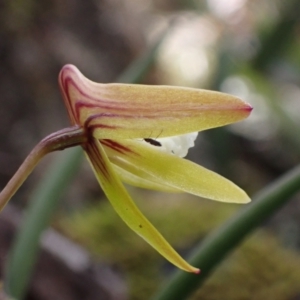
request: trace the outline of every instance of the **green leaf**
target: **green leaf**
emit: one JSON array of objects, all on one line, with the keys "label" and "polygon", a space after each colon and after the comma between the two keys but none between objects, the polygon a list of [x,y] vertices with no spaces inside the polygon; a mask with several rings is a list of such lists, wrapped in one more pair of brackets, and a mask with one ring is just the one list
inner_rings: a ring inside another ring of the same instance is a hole
[{"label": "green leaf", "polygon": [[197,246],[196,246],[190,259],[190,263],[197,267],[201,268],[201,272],[200,276],[191,276],[190,274],[178,271],[174,275],[169,282],[153,299],[158,300],[167,300],[186,299],[194,291],[199,288],[218,264],[248,235],[253,231],[264,221],[282,207],[286,203],[300,190],[300,165],[284,175],[276,181],[269,185],[253,198],[253,202],[245,208],[240,210],[237,214],[216,230]]}]

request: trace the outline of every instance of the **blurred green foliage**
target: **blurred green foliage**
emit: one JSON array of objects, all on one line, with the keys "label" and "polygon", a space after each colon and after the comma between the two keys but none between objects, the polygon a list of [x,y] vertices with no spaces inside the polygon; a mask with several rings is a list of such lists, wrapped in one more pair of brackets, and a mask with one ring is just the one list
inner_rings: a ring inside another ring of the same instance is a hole
[{"label": "blurred green foliage", "polygon": [[300,271],[298,267],[300,263],[300,257],[297,252],[284,248],[274,237],[261,231],[242,244],[233,254],[221,264],[216,271],[204,284],[201,289],[190,298],[192,300],[215,300],[220,299],[241,300],[250,300],[255,299],[259,300],[272,299],[277,300],[290,299],[294,299],[299,295],[300,291],[299,281],[300,275]]},{"label": "blurred green foliage", "polygon": [[[1,4],[0,36],[2,42],[0,46],[0,90],[2,97],[0,136],[5,151],[17,154],[10,161],[18,160],[41,133],[38,129],[45,123],[45,131],[52,130],[56,125],[66,123],[61,104],[55,104],[58,97],[56,79],[59,68],[65,63],[75,63],[97,81],[111,81],[146,44],[151,26],[155,27],[160,20],[169,21],[171,15],[196,23],[195,31],[185,30],[183,37],[206,35],[208,40],[221,36],[211,45],[205,39],[192,50],[206,48],[209,65],[205,80],[194,80],[198,87],[207,87],[221,91],[228,80],[236,79],[248,88],[246,95],[257,96],[254,110],[262,113],[263,121],[257,119],[245,125],[248,129],[247,133],[223,129],[207,132],[194,152],[193,158],[219,171],[241,185],[251,194],[300,162],[299,120],[300,52],[299,23],[300,1],[242,1],[236,12],[227,15],[217,9],[222,6],[222,1],[204,1],[198,0],[121,2],[111,1],[60,2],[56,1],[25,2],[17,1]],[[100,260],[104,258],[124,272],[133,299],[141,299],[153,293],[161,283],[172,271],[164,260],[142,241],[128,230],[106,202],[102,201],[97,205],[92,200],[82,210],[60,216],[55,226],[85,246]],[[241,246],[232,257],[226,260],[192,299],[235,299],[290,299],[300,293],[298,286],[300,263],[298,253],[286,249],[274,238],[264,232],[257,235]],[[184,254],[203,237],[219,224],[230,218],[236,207],[191,199],[184,195],[168,197],[132,189],[135,198],[142,198],[138,203],[153,222],[172,244]],[[157,68],[147,76],[146,82],[164,84],[170,80],[160,71],[166,67],[157,58]],[[280,216],[300,229],[298,208],[296,201]],[[297,238],[293,235],[281,237],[286,222],[274,221],[275,234],[289,243]],[[4,155],[1,162],[2,171],[12,172],[9,161]],[[183,52],[170,60],[173,65],[190,55]],[[127,74],[135,82],[142,78],[130,68]],[[259,135],[267,129],[274,133],[259,139]],[[147,69],[154,61],[156,54],[150,53]],[[179,68],[172,68],[183,78],[182,63]],[[173,48],[188,44],[189,39],[180,42]],[[209,30],[203,34],[203,23],[207,22]],[[226,92],[232,93],[238,91],[237,86]],[[87,191],[87,198],[92,199],[91,191]],[[191,74],[192,68],[187,68],[187,75]],[[120,81],[131,81],[121,76]],[[143,29],[144,39],[135,38],[142,35]],[[193,59],[191,66],[198,66]],[[7,134],[13,136],[8,142]],[[295,242],[296,252],[300,246]],[[66,205],[70,211],[71,202]]]},{"label": "blurred green foliage", "polygon": [[[55,223],[58,228],[73,239],[83,245],[97,257],[114,265],[123,272],[129,287],[129,299],[143,299],[143,295],[151,295],[162,285],[162,281],[174,268],[137,236],[131,232],[118,216],[107,201],[101,201],[82,210],[76,211],[68,216],[61,216]],[[178,251],[184,253],[188,251],[197,241],[218,224],[230,217],[237,207],[236,205],[221,205],[223,209],[216,209],[218,204],[210,201],[201,200],[184,194],[172,195],[167,195],[160,193],[153,193],[142,191],[138,189],[131,189],[131,193],[134,199],[141,199],[135,202],[159,230]]]},{"label": "blurred green foliage", "polygon": [[[143,241],[135,235],[131,233],[118,217],[108,202],[101,202],[97,204],[91,205],[83,210],[72,213],[68,216],[62,216],[56,220],[56,226],[66,234],[85,246],[94,256],[96,260],[106,261],[115,266],[123,273],[129,288],[128,298],[133,300],[148,299],[166,280],[173,267],[166,262]],[[275,237],[265,232],[261,231],[242,244],[230,258],[226,259],[195,295],[190,298],[194,300],[199,299],[209,300],[220,299],[289,299],[300,293],[298,281],[300,277],[300,254],[284,248]],[[173,195],[167,199],[164,195],[157,193],[152,195],[138,190],[132,190],[134,197],[142,199],[137,203],[150,219],[177,249],[183,253],[187,253],[188,249],[214,228],[230,217],[237,209],[237,205],[222,205],[222,209],[216,209],[219,204],[207,201],[203,201],[186,195]],[[170,201],[173,205],[168,205]]]}]

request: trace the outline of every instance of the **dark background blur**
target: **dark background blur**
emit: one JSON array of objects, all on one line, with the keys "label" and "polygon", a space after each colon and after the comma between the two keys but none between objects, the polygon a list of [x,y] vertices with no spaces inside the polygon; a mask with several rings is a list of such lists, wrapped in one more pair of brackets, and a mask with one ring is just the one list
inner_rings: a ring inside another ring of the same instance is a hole
[{"label": "dark background blur", "polygon": [[[254,106],[253,114],[248,120],[225,129],[214,130],[200,134],[195,148],[190,151],[189,158],[214,170],[231,179],[252,195],[286,171],[298,164],[300,156],[299,120],[300,104],[300,25],[299,21],[300,1],[254,0],[185,0],[172,1],[154,0],[84,0],[47,0],[29,1],[0,1],[0,186],[3,187],[32,148],[46,135],[68,126],[69,122],[57,82],[58,74],[63,64],[73,63],[91,80],[99,82],[113,82],[127,66],[154,44],[162,32],[170,30],[159,50],[153,67],[144,80],[147,84],[167,84],[219,90],[240,96]],[[120,230],[114,242],[116,246],[125,248],[120,253],[95,247],[80,235],[80,225],[95,217],[91,214],[97,207],[101,192],[89,168],[84,164],[53,222],[55,228],[80,243],[93,254],[90,262],[97,271],[81,274],[82,282],[80,293],[76,291],[76,281],[65,281],[75,275],[69,269],[59,280],[49,265],[43,265],[43,260],[49,260],[47,242],[44,247],[39,269],[40,278],[46,276],[44,283],[32,280],[28,299],[60,299],[49,295],[49,286],[64,299],[147,299],[159,286],[159,281],[149,283],[149,278],[164,276],[157,273],[139,275],[140,260],[126,258],[119,263],[114,257],[127,253],[122,240],[125,234],[122,223],[115,228],[108,227],[106,234]],[[261,267],[279,275],[274,279],[267,275],[259,282],[251,283],[253,287],[244,287],[245,292],[242,297],[237,286],[226,296],[221,281],[205,288],[209,291],[217,285],[220,294],[207,293],[195,297],[199,299],[300,299],[300,276],[293,268],[299,268],[300,262],[298,255],[300,244],[300,201],[296,199],[263,226],[269,237],[259,236],[253,244],[257,245],[267,240],[265,249],[256,249],[252,244],[245,250],[250,256],[252,275],[246,262],[243,271],[248,277],[262,272]],[[163,227],[163,221],[172,217],[169,208],[175,215],[180,212],[198,226],[199,218],[209,223],[205,216],[215,216],[216,222],[203,228],[188,241],[174,240],[183,252],[237,209],[236,207],[191,200],[175,199],[176,210],[171,204],[171,196],[152,194],[132,189],[131,193],[154,203],[154,207],[162,205],[161,199],[167,199],[165,216],[160,212],[157,223]],[[33,174],[12,200],[14,210],[20,213],[30,198],[30,194],[53,158],[53,153]],[[262,264],[269,252],[277,252],[275,261],[292,260],[286,269],[274,270],[273,260],[268,267]],[[6,239],[2,239],[3,247],[3,265],[17,221],[14,226],[8,225]],[[195,209],[196,201],[204,215],[193,220],[187,211]],[[94,230],[81,233],[95,244]],[[76,219],[86,205],[91,208],[80,220]],[[276,290],[288,273],[295,276],[284,281],[282,291]],[[53,264],[66,265],[65,259],[61,258]],[[164,270],[163,262],[159,260],[157,270]],[[101,244],[110,239],[103,233]],[[106,285],[99,278],[111,278]],[[238,277],[231,275],[233,287]],[[143,276],[150,286],[138,280]],[[127,249],[144,248],[135,244]],[[149,211],[150,216],[155,220],[155,211]],[[66,293],[60,286],[70,286]],[[93,228],[106,225],[92,223]],[[138,257],[140,252],[129,251]],[[138,260],[135,267],[129,265]],[[270,291],[266,297],[266,285]],[[255,298],[252,290],[258,291]],[[75,222],[79,227],[74,230]],[[136,286],[144,287],[140,291]],[[101,213],[94,218],[101,218]],[[94,266],[100,262],[101,267]]]}]

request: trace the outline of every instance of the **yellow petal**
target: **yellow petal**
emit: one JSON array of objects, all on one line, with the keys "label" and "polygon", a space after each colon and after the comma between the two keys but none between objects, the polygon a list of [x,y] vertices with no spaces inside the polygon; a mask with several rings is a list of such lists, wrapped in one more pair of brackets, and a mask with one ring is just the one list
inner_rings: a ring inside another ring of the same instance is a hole
[{"label": "yellow petal", "polygon": [[133,186],[148,189],[164,192],[170,192],[175,193],[182,192],[176,188],[169,186],[161,184],[152,180],[143,178],[140,176],[135,175],[118,166],[119,165],[114,165],[114,167],[117,173],[122,181],[123,182]]},{"label": "yellow petal", "polygon": [[174,136],[221,126],[242,120],[248,116],[252,109],[250,105],[233,96],[212,91],[166,86],[152,86],[125,84],[103,84],[95,83],[84,77],[76,67],[71,65],[66,65],[62,70],[59,77],[60,84],[72,123],[80,125],[93,131],[93,135],[99,139],[138,138]]},{"label": "yellow petal", "polygon": [[[111,161],[138,176],[144,176],[146,172],[150,178],[156,178],[157,182],[170,186],[195,195],[210,199],[224,202],[239,203],[246,203],[251,201],[244,191],[227,179],[205,168],[185,159],[160,151],[157,147],[145,145],[144,143],[132,140],[120,140],[105,144],[105,149]],[[117,151],[122,148],[124,151]]]},{"label": "yellow petal", "polygon": [[143,238],[164,257],[179,268],[189,272],[199,273],[199,269],[193,267],[180,257],[178,253],[174,250],[162,236],[154,227],[143,215],[134,203],[119,179],[116,175],[111,164],[108,159],[100,143],[96,139],[91,139],[89,143],[84,146],[84,149],[93,168],[95,174],[103,190],[116,211],[128,226],[139,235]]}]

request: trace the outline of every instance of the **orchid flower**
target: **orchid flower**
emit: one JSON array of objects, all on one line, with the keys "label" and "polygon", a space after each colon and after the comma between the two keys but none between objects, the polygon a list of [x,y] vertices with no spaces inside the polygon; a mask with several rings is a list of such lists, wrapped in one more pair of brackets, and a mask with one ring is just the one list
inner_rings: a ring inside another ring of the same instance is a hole
[{"label": "orchid flower", "polygon": [[141,187],[168,192],[186,192],[206,198],[225,202],[246,203],[250,201],[245,192],[228,180],[213,172],[182,158],[186,154],[189,147],[193,145],[198,131],[221,126],[242,120],[250,114],[252,107],[248,104],[233,96],[211,91],[165,86],[154,86],[123,84],[102,84],[93,82],[83,76],[75,66],[66,64],[60,72],[59,82],[72,126],[52,134],[45,138],[34,148],[15,175],[0,194],[0,209],[5,205],[44,155],[50,152],[74,146],[81,145],[104,192],[118,214],[128,226],[145,240],[164,257],[179,268],[189,272],[199,273],[199,269],[188,264],[169,244],[139,210],[126,190],[122,182]]}]

